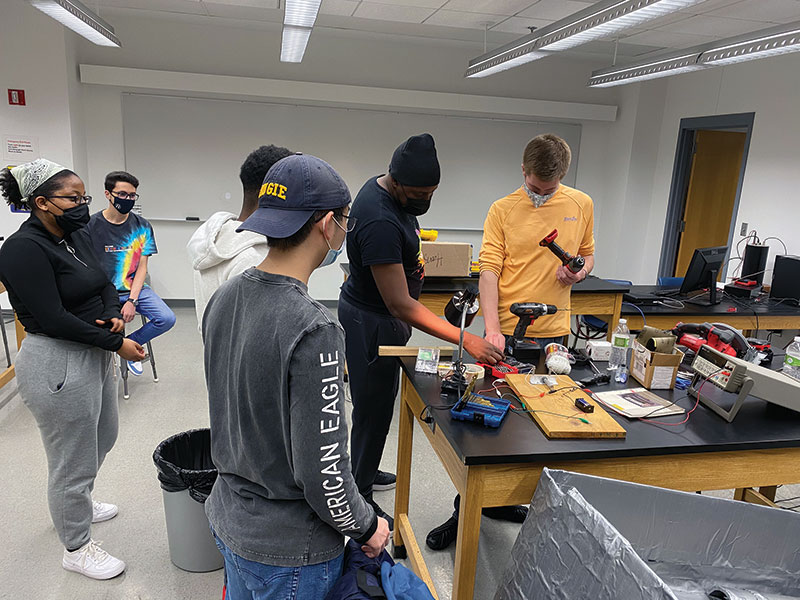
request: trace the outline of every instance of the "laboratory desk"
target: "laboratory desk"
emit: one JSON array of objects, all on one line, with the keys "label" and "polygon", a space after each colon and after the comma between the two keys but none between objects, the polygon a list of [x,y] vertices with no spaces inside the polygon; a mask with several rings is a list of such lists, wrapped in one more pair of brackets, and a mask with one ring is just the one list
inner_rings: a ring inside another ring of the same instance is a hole
[{"label": "laboratory desk", "polygon": [[[590,275],[588,278],[572,287],[570,306],[572,315],[594,315],[608,322],[615,323],[619,320],[622,307],[623,295],[629,290],[628,286],[619,285]],[[443,316],[445,307],[455,292],[461,291],[471,284],[478,285],[480,277],[425,277],[419,301],[436,315]],[[541,298],[537,297],[536,290],[532,289],[530,297],[525,300],[532,302],[543,302]],[[341,264],[345,277],[349,276],[349,264]],[[609,328],[607,337],[610,341],[613,328]]]},{"label": "laboratory desk", "polygon": [[[663,329],[671,329],[679,322],[701,323],[706,322],[721,322],[741,330],[755,330],[764,329],[775,330],[800,329],[800,308],[787,302],[778,303],[767,299],[760,302],[753,302],[739,299],[735,301],[723,296],[722,302],[714,306],[700,306],[687,303],[680,309],[661,306],[639,306],[646,318],[648,325]],[[638,310],[627,304],[622,307],[621,313],[627,320],[630,329],[641,329],[644,321]],[[662,289],[657,286],[643,286],[637,285],[630,288],[632,294],[647,294]]]},{"label": "laboratory desk", "polygon": [[[440,397],[440,381],[437,376],[414,373],[415,358],[400,358],[402,373],[395,507],[394,549],[397,556],[407,556],[413,569],[430,584],[431,580],[409,519],[412,446],[415,420],[427,438],[461,496],[452,596],[453,600],[473,599],[482,507],[529,504],[543,468],[560,469],[685,491],[736,489],[736,498],[767,504],[774,498],[774,485],[800,483],[800,414],[770,407],[762,400],[748,397],[734,421],[729,424],[701,404],[685,425],[670,427],[656,423],[680,423],[686,415],[669,416],[647,423],[613,416],[628,431],[625,439],[570,439],[548,440],[527,413],[509,413],[497,430],[451,419],[447,410],[431,410],[434,422],[428,425],[419,418],[426,405],[441,406],[448,402]],[[678,392],[658,392],[688,410],[694,406],[695,401]],[[426,497],[414,498],[414,507],[425,507]],[[572,372],[575,379],[590,373],[580,369]],[[508,556],[498,555],[495,560],[506,561]],[[616,383],[596,389],[614,389]],[[450,515],[442,512],[442,522]]]}]

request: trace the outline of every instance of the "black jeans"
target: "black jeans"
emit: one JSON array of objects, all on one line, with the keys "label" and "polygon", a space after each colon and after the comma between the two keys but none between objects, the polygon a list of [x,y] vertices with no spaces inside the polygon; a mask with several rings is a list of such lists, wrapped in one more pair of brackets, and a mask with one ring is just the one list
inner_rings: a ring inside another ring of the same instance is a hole
[{"label": "black jeans", "polygon": [[405,345],[412,334],[410,325],[398,319],[363,310],[340,298],[338,309],[339,320],[345,331],[346,356],[349,382],[353,405],[351,439],[351,460],[355,481],[362,495],[368,500],[372,500],[372,487],[381,459],[393,414],[395,400],[399,387],[400,368],[395,357],[378,357],[378,347],[382,345]]}]

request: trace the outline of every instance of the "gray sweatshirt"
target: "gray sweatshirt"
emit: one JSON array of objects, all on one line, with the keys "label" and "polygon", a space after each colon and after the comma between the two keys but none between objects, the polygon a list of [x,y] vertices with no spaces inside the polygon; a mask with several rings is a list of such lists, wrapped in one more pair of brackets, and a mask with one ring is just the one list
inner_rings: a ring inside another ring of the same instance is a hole
[{"label": "gray sweatshirt", "polygon": [[204,507],[214,531],[233,552],[246,559],[276,566],[297,566],[316,564],[335,558],[343,551],[343,534],[363,545],[377,528],[377,516],[358,491],[353,479],[347,448],[348,437],[344,411],[344,333],[327,309],[310,297],[301,281],[251,268],[225,283],[211,298],[203,320],[206,380],[209,398],[212,458],[220,474]]}]

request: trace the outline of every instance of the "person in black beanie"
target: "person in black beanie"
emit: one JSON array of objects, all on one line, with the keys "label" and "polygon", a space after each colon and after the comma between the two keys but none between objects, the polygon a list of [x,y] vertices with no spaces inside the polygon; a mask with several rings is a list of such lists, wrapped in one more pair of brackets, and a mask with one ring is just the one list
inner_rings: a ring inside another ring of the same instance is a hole
[{"label": "person in black beanie", "polygon": [[[426,213],[440,181],[440,169],[433,137],[426,133],[413,136],[398,146],[392,157],[388,173],[372,178],[365,183],[354,201],[350,216],[355,219],[355,229],[348,235],[347,250],[351,274],[342,287],[337,314],[346,334],[346,355],[353,408],[351,436],[351,455],[354,477],[361,493],[381,517],[386,518],[393,530],[393,519],[384,512],[373,499],[373,491],[391,490],[395,485],[395,474],[378,471],[392,417],[395,398],[399,388],[399,368],[394,358],[378,357],[378,347],[382,345],[405,345],[411,334],[412,326],[456,345],[459,339],[459,329],[440,318],[418,302],[424,276],[424,266],[417,217]],[[463,346],[476,360],[493,364],[502,359],[502,351],[478,336],[466,332]]]}]

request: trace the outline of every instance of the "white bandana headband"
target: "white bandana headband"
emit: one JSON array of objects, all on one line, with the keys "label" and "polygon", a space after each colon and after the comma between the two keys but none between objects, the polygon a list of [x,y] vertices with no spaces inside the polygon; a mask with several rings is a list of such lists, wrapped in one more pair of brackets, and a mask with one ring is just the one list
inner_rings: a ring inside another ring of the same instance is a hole
[{"label": "white bandana headband", "polygon": [[11,173],[17,182],[19,186],[24,202],[28,201],[30,196],[36,189],[53,176],[62,171],[66,170],[66,167],[45,159],[41,158],[28,163],[20,165],[11,169]]}]

